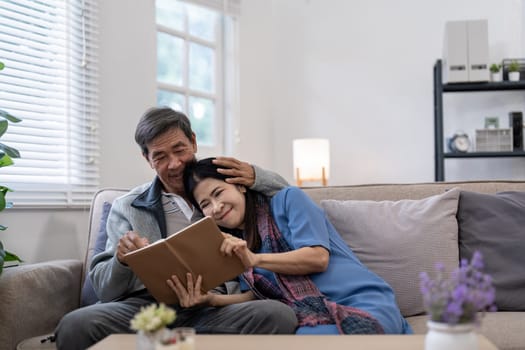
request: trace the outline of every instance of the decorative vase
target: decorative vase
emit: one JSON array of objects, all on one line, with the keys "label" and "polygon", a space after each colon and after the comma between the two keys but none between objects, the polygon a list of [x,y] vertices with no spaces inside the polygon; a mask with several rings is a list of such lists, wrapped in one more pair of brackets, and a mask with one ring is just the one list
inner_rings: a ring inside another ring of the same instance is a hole
[{"label": "decorative vase", "polygon": [[517,72],[510,72],[508,73],[508,77],[509,81],[519,81],[520,79],[520,73],[519,71]]},{"label": "decorative vase", "polygon": [[164,328],[154,332],[148,332],[140,330],[137,333],[137,350],[155,350],[159,339],[163,336],[165,332],[169,332],[168,328]]},{"label": "decorative vase", "polygon": [[452,325],[431,321],[427,321],[428,332],[425,337],[425,350],[478,350],[478,340],[475,331],[475,326],[473,323]]},{"label": "decorative vase", "polygon": [[501,71],[499,72],[491,72],[491,81],[494,82],[501,82],[502,80],[502,75]]}]

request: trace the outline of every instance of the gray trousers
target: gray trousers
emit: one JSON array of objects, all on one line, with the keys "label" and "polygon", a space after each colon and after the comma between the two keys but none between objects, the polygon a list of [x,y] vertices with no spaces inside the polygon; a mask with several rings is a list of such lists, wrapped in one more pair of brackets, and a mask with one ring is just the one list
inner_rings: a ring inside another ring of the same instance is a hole
[{"label": "gray trousers", "polygon": [[[293,334],[297,326],[297,319],[292,309],[283,303],[273,300],[256,300],[217,308],[213,307],[177,308],[177,317],[175,321],[170,327],[179,327],[183,326],[194,327],[198,333],[213,334]],[[75,310],[65,315],[59,323],[55,331],[57,349],[72,350],[76,349],[83,350],[113,333],[135,333],[130,328],[130,321],[142,306],[151,304],[154,300],[148,296],[136,296],[120,301],[105,303],[99,303]]]}]

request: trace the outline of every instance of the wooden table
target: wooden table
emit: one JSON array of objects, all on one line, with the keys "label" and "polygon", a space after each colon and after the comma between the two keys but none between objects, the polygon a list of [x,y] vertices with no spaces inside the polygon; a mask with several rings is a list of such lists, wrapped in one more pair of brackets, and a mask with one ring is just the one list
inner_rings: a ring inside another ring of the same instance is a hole
[{"label": "wooden table", "polygon": [[[301,335],[196,335],[196,350],[293,350],[315,350],[358,349],[377,350],[381,349],[420,350],[424,348],[424,334],[416,335]],[[113,334],[88,349],[93,350],[107,350],[136,349],[136,336],[132,334]],[[479,350],[498,350],[491,342],[482,335],[478,335],[479,343]]]}]

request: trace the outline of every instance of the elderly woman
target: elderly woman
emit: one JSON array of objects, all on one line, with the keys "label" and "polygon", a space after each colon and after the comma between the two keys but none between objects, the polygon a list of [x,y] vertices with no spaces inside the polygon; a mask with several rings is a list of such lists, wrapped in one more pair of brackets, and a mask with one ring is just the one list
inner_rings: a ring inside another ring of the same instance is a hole
[{"label": "elderly woman", "polygon": [[220,174],[211,157],[185,166],[184,181],[187,196],[195,207],[201,210],[204,215],[212,217],[227,234],[221,249],[227,255],[236,254],[247,269],[240,278],[243,294],[231,295],[201,294],[201,277],[188,276],[188,283],[194,286],[193,293],[188,293],[174,275],[168,283],[186,307],[206,303],[215,306],[241,302],[256,298],[280,300],[293,308],[299,321],[298,334],[367,334],[380,333],[401,334],[413,332],[399,311],[392,288],[382,279],[364,266],[345,243],[319,207],[298,187],[287,187],[270,198],[242,186],[228,183],[228,176]]}]

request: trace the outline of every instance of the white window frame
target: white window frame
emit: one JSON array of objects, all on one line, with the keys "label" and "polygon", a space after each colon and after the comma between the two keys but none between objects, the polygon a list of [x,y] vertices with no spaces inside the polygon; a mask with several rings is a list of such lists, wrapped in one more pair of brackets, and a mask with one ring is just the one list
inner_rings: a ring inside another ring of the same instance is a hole
[{"label": "white window frame", "polygon": [[0,169],[2,184],[12,189],[7,195],[7,200],[14,203],[14,208],[69,207],[87,207],[99,185],[98,94],[98,0],[49,0],[43,1],[23,0],[7,0],[0,3],[0,60],[7,66],[0,73],[0,108],[21,119],[20,123],[10,125],[7,132],[2,138],[2,142],[20,151],[21,157],[14,160],[14,165]]},{"label": "white window frame", "polygon": [[[223,154],[231,154],[234,142],[239,141],[232,134],[232,127],[238,111],[237,87],[238,75],[238,56],[237,43],[238,30],[236,24],[240,11],[240,0],[181,0],[182,2],[205,7],[218,12],[219,18],[215,31],[216,35],[216,42],[210,42],[189,34],[189,30],[185,22],[185,32],[179,31],[157,24],[157,31],[177,37],[184,41],[184,49],[183,86],[177,86],[160,82],[157,82],[157,90],[163,90],[178,93],[185,97],[185,108],[184,112],[191,120],[189,97],[202,97],[214,101],[214,115],[215,119],[214,132],[215,145],[210,146],[199,143],[199,135],[197,135],[199,157],[215,156]],[[189,76],[188,67],[189,53],[189,43],[196,43],[211,48],[215,50],[215,92],[210,94],[188,88]]]}]

